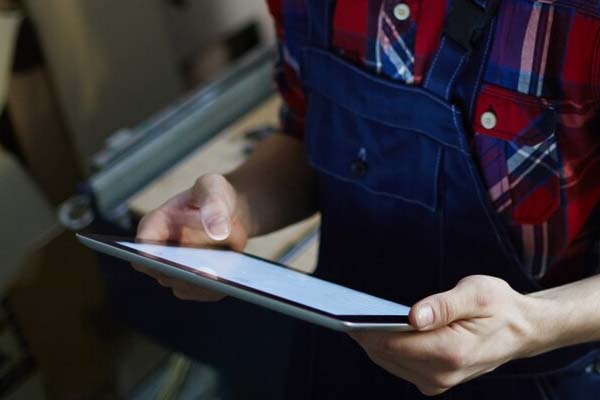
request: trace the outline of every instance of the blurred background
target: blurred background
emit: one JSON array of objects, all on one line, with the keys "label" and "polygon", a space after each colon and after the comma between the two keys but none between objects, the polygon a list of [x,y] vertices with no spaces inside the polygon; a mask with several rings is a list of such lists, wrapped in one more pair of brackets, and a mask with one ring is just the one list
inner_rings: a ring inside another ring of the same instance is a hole
[{"label": "blurred background", "polygon": [[[78,244],[74,236],[77,231],[133,236],[139,218],[177,192],[190,186],[199,174],[227,171],[242,162],[257,142],[276,130],[279,101],[271,78],[275,60],[274,35],[265,0],[0,0],[0,399],[254,399],[281,398],[288,359],[291,320],[230,298],[217,304],[199,304],[179,301],[163,288],[118,261],[97,256]],[[312,219],[250,243],[248,251],[310,272],[314,267],[319,220]]]}]

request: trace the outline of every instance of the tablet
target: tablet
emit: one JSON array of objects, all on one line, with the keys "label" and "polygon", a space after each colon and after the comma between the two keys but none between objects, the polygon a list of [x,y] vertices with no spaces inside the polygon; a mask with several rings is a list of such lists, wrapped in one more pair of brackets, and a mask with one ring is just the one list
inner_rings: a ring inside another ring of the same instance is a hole
[{"label": "tablet", "polygon": [[280,312],[284,314],[339,331],[374,330],[398,331],[411,330],[408,320],[409,307],[323,280],[291,269],[285,266],[247,254],[221,249],[191,247],[172,244],[89,234],[78,234],[77,237],[81,243],[95,250],[127,261],[145,266],[158,272]]}]

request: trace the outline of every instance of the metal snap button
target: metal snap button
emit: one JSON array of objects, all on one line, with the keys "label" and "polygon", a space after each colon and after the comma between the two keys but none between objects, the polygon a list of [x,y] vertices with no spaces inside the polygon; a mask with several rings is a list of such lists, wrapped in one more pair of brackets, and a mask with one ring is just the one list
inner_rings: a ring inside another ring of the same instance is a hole
[{"label": "metal snap button", "polygon": [[396,19],[400,21],[404,21],[408,19],[410,17],[410,13],[411,11],[409,6],[405,3],[398,3],[394,8],[393,12]]},{"label": "metal snap button", "polygon": [[497,124],[497,118],[494,112],[490,111],[485,111],[481,116],[480,120],[481,124],[485,129],[489,130],[495,128]]},{"label": "metal snap button", "polygon": [[358,160],[353,161],[351,165],[351,170],[354,176],[358,178],[362,177],[366,174],[367,170],[367,162],[361,159],[356,159]]}]

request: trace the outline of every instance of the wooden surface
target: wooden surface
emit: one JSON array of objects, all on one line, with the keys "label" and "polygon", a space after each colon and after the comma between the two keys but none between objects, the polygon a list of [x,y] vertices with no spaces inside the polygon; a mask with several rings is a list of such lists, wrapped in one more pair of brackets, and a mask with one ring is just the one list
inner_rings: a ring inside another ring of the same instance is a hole
[{"label": "wooden surface", "polygon": [[[138,215],[142,215],[157,207],[172,196],[190,187],[199,176],[208,173],[224,173],[233,169],[242,163],[246,157],[247,149],[254,143],[245,137],[248,131],[269,125],[277,126],[279,107],[281,102],[278,96],[274,96],[258,106],[172,168],[130,199],[129,204],[130,210]],[[318,216],[271,234],[250,240],[246,251],[268,259],[276,260],[317,229],[319,222]],[[314,271],[318,240],[314,234],[311,239],[303,246],[302,250],[289,260],[288,264],[303,271],[310,272]]]}]

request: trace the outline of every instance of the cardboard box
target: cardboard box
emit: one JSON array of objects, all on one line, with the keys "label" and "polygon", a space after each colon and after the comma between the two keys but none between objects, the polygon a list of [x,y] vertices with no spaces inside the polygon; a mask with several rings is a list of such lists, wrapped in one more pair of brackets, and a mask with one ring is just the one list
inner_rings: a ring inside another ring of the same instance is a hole
[{"label": "cardboard box", "polygon": [[28,254],[42,246],[58,233],[60,229],[53,210],[33,181],[12,156],[0,149],[0,207],[2,217],[0,224],[0,272],[0,294],[4,292],[6,288],[15,278]]},{"label": "cardboard box", "polygon": [[[44,396],[51,400],[78,400],[124,398],[140,381],[163,361],[168,354],[166,350],[141,336],[132,333],[113,319],[105,298],[104,282],[96,267],[96,255],[78,243],[72,232],[65,232],[49,244],[30,255],[16,281],[7,292],[7,304],[13,315],[28,353],[36,363]],[[12,382],[15,388],[30,384],[26,379]],[[2,333],[0,329],[0,356],[2,349]]]},{"label": "cardboard box", "polygon": [[20,12],[14,10],[10,11],[4,8],[4,4],[0,1],[0,112],[2,112],[5,102],[8,89],[8,85],[10,77],[11,62],[13,57],[14,45],[17,33],[22,17]]}]

